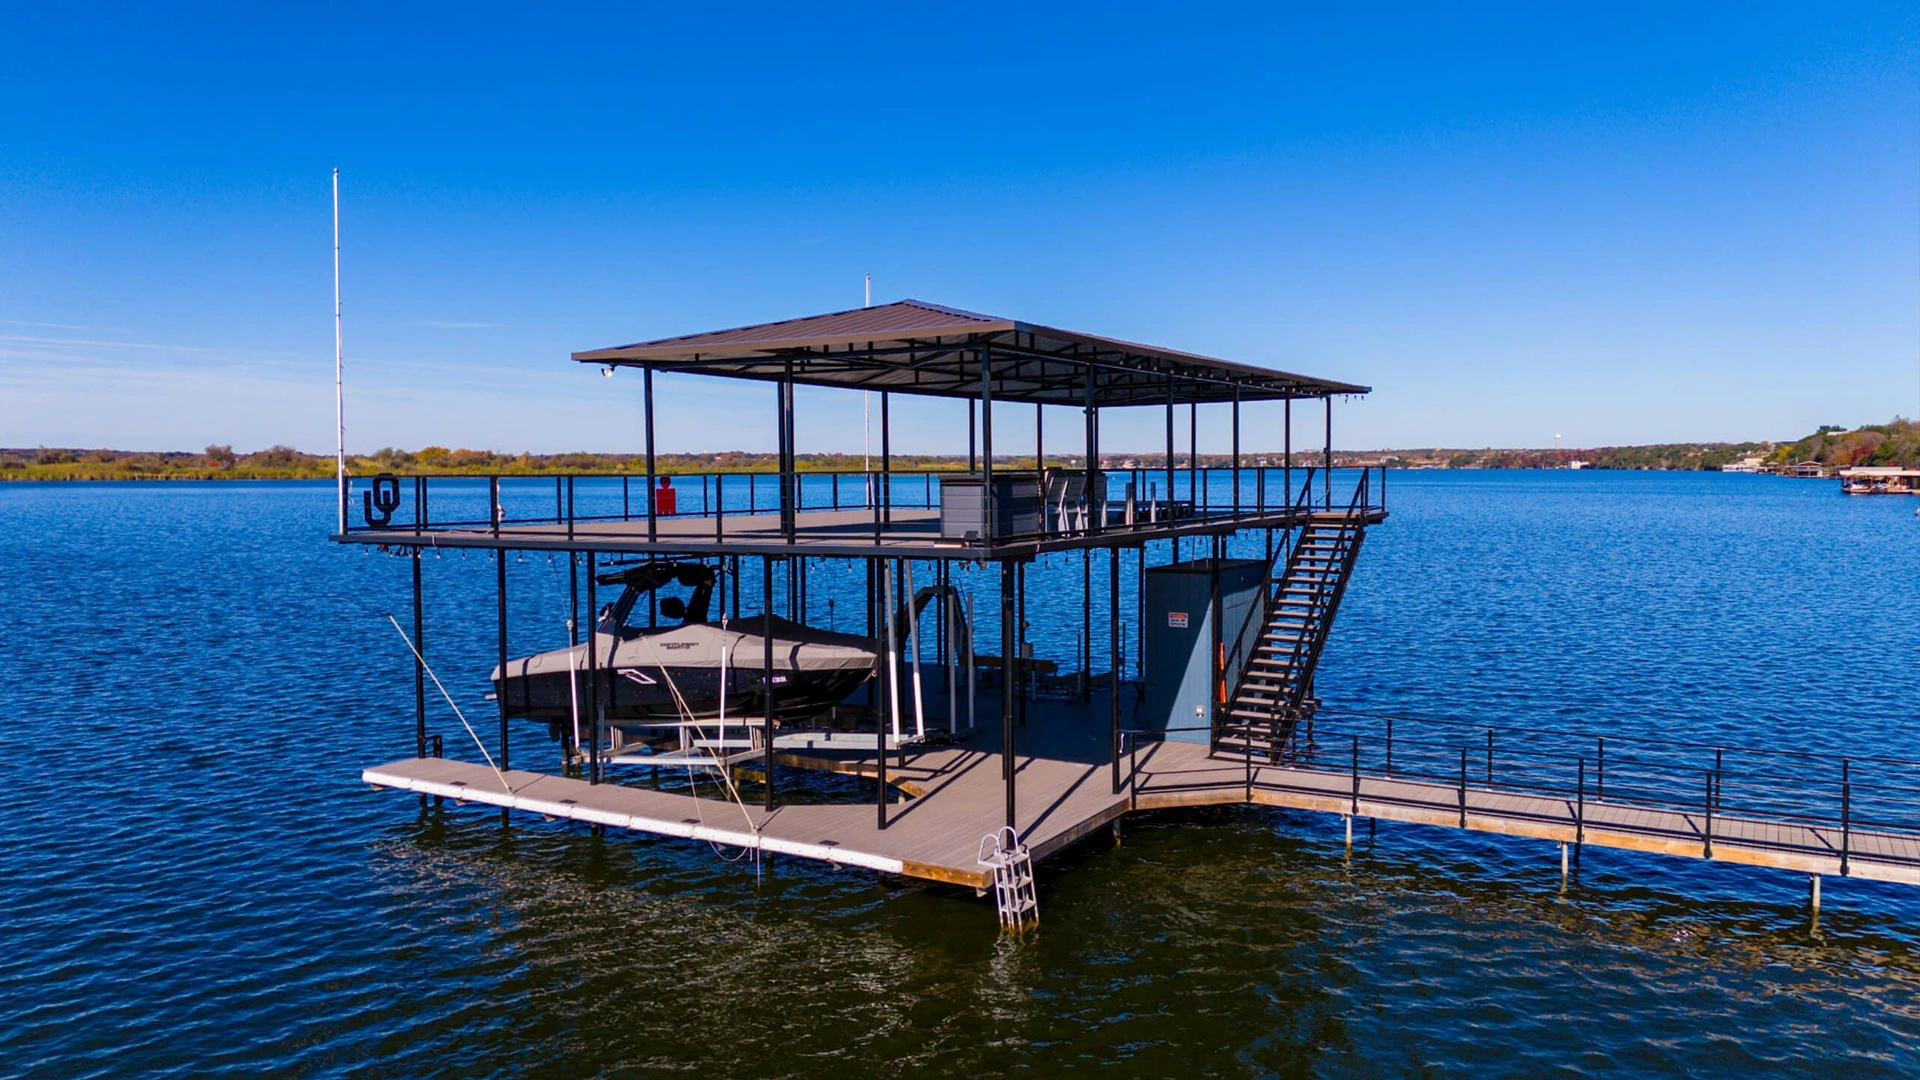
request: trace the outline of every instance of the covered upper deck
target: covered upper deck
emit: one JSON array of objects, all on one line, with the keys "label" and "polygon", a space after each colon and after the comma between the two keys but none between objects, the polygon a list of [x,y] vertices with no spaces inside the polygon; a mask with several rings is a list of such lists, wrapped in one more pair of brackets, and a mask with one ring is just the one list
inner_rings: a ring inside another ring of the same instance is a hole
[{"label": "covered upper deck", "polygon": [[910,299],[884,305],[573,353],[574,360],[611,367],[636,366],[655,370],[865,390],[1028,403],[1101,407],[1167,404],[1244,402],[1366,394],[1369,387],[992,316]]},{"label": "covered upper deck", "polygon": [[[909,300],[890,304],[573,353],[576,362],[642,369],[646,466],[643,476],[520,481],[510,477],[487,477],[484,488],[452,478],[372,478],[355,501],[351,482],[342,488],[343,542],[697,554],[899,555],[930,558],[1022,558],[1049,551],[1262,528],[1290,528],[1323,513],[1384,517],[1384,474],[1371,484],[1364,469],[1334,490],[1331,433],[1333,397],[1368,393],[1368,387]],[[694,374],[773,383],[779,469],[766,493],[752,476],[697,475],[668,480],[655,470],[655,372]],[[801,472],[797,455],[794,389],[798,384],[879,393],[878,470],[849,476]],[[887,396],[893,392],[968,400],[966,471],[913,478],[892,471]],[[1084,415],[1085,442],[1064,458],[1045,454],[1038,414],[1031,460],[995,454],[996,406],[1070,407]],[[1101,410],[1152,405],[1167,410],[1166,443],[1159,468],[1101,451]],[[1287,402],[1279,455],[1265,449],[1261,468],[1241,468],[1241,404]],[[1196,439],[1201,405],[1230,407],[1231,465],[1202,467]],[[1290,405],[1301,398],[1324,404],[1326,442],[1298,463],[1319,462],[1296,476]],[[1192,409],[1185,448],[1175,445],[1174,408]],[[552,488],[528,498],[519,488]]]}]

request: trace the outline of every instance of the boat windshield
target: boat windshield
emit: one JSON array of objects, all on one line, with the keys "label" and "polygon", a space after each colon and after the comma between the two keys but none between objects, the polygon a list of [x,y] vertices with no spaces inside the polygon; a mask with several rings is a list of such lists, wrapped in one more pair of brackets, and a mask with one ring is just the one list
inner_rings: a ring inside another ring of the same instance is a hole
[{"label": "boat windshield", "polygon": [[598,621],[599,632],[617,632],[622,639],[630,639],[659,628],[669,628],[706,622],[715,585],[715,573],[711,567],[697,563],[652,563],[599,578],[603,584],[623,583],[625,588],[617,600],[603,608]]}]

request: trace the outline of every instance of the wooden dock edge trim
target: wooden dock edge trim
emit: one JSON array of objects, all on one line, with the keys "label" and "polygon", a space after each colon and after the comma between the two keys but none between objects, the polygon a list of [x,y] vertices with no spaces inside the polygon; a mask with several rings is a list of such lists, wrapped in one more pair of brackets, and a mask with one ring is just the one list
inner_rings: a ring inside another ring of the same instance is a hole
[{"label": "wooden dock edge trim", "polygon": [[412,779],[371,769],[363,771],[362,780],[372,785],[538,813],[548,817],[569,819],[670,837],[699,840],[890,873],[906,873],[904,861],[851,850],[832,845],[814,844],[704,825],[654,819],[458,785]]},{"label": "wooden dock edge trim", "polygon": [[1030,846],[1030,854],[1033,862],[1039,863],[1062,851],[1125,815],[1129,809],[1124,801],[1117,801],[1092,816],[1041,843]]},{"label": "wooden dock edge trim", "polygon": [[986,870],[970,871],[910,860],[903,860],[901,873],[906,876],[952,885],[970,887],[977,890],[989,888],[992,883],[990,875]]},{"label": "wooden dock edge trim", "polygon": [[[876,779],[878,775],[878,768],[840,760],[818,758],[786,751],[775,750],[774,757],[775,763],[789,767]],[[917,799],[927,794],[927,789],[917,783],[889,776],[888,784]]]}]

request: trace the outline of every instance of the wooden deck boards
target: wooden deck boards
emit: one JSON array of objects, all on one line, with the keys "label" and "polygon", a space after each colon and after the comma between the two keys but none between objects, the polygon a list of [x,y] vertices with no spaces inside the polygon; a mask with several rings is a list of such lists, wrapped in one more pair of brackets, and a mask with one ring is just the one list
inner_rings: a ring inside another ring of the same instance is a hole
[{"label": "wooden deck boards", "polygon": [[[488,766],[441,759],[406,759],[364,771],[371,784],[657,834],[699,839],[980,888],[989,880],[975,859],[981,840],[1003,824],[1001,758],[989,732],[959,745],[910,750],[906,767],[890,766],[888,779],[918,796],[889,806],[889,826],[879,829],[874,804],[783,805],[771,813],[719,800],[517,770],[506,773],[510,793]],[[1023,733],[1016,786],[1021,839],[1042,860],[1131,810],[1248,802],[1246,762],[1210,754],[1205,745],[1169,742],[1139,748],[1137,787],[1127,784],[1129,763],[1122,760],[1122,792],[1113,794],[1099,709],[1075,710],[1077,723],[1037,725]],[[1587,845],[1696,858],[1707,857],[1705,813],[1590,800],[1583,807],[1564,795],[1467,786],[1466,829],[1572,843],[1579,832]],[[1755,819],[1714,813],[1711,827],[1713,860],[1839,876],[1842,839],[1838,825]],[[1410,778],[1361,775],[1357,816],[1451,828],[1460,828],[1459,785]],[[1356,803],[1351,772],[1255,763],[1251,802],[1325,813],[1351,814]],[[1920,837],[1854,829],[1846,838],[1849,876],[1920,885]],[[872,775],[871,750],[827,754],[781,753],[783,767],[814,767]]]}]

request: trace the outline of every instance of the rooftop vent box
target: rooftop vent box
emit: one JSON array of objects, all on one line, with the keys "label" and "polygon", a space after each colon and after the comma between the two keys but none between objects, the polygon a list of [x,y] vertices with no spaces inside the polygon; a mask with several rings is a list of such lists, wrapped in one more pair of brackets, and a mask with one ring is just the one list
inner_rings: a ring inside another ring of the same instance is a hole
[{"label": "rooftop vent box", "polygon": [[[1034,472],[1004,472],[997,470],[992,475],[995,517],[991,535],[1000,538],[1038,533],[1042,526],[1042,506],[1039,494],[1039,475]],[[941,538],[953,540],[969,540],[969,533],[987,536],[986,485],[981,473],[942,476],[940,480],[940,506]]]}]

